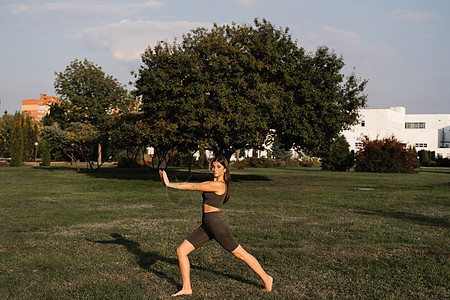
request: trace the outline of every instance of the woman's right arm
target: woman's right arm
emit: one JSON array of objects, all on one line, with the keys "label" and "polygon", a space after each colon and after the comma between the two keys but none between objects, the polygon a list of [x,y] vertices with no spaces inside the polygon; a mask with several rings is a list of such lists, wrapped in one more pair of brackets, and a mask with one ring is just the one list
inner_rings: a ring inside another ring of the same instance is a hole
[{"label": "woman's right arm", "polygon": [[195,190],[209,192],[217,192],[221,194],[223,194],[225,188],[224,183],[215,181],[208,181],[200,183],[191,183],[187,182],[173,183],[169,181],[168,177],[166,172],[160,170],[159,172],[161,179],[163,182],[165,186],[172,188],[183,190]]}]

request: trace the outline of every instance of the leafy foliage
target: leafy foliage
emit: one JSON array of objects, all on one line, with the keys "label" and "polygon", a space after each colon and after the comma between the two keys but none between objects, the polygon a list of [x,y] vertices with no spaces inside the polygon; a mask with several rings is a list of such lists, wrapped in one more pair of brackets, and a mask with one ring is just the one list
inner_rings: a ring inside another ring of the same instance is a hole
[{"label": "leafy foliage", "polygon": [[24,161],[33,161],[35,157],[35,144],[38,140],[38,137],[40,130],[38,121],[35,121],[30,115],[26,113],[22,113],[22,125],[23,135],[24,151],[23,153],[24,157]]},{"label": "leafy foliage", "polygon": [[47,142],[46,141],[42,141],[41,145],[42,153],[42,160],[41,165],[44,166],[50,166],[51,164],[51,154],[50,149]]},{"label": "leafy foliage", "polygon": [[6,114],[4,114],[0,119],[0,157],[10,157],[11,153],[11,138],[14,125],[14,115]]},{"label": "leafy foliage", "polygon": [[363,142],[363,146],[361,150],[356,153],[356,163],[355,170],[365,172],[392,173],[413,173],[415,168],[419,166],[417,158],[417,154],[414,150],[406,148],[404,144],[399,141],[394,137],[377,140],[369,140],[367,137]]},{"label": "leafy foliage", "polygon": [[136,75],[136,95],[142,96],[144,114],[151,127],[151,139],[158,152],[166,154],[176,147],[189,151],[205,148],[229,157],[239,149],[261,148],[269,132],[273,128],[278,143],[287,149],[295,147],[317,152],[328,144],[344,128],[356,122],[358,108],[364,106],[367,97],[362,93],[367,82],[360,80],[353,74],[346,79],[340,72],[344,65],[343,59],[322,46],[314,54],[308,54],[293,41],[287,29],[275,28],[270,22],[255,20],[254,26],[233,24],[220,26],[216,25],[210,29],[198,28],[185,35],[181,44],[161,42],[153,49],[149,47],[142,56],[143,65]]},{"label": "leafy foliage", "polygon": [[354,156],[352,152],[350,152],[348,143],[344,136],[340,135],[335,139],[334,139],[321,155],[322,161],[322,170],[331,171],[349,171],[354,164]]},{"label": "leafy foliage", "polygon": [[[102,153],[106,151],[104,146],[108,145],[107,127],[116,112],[126,112],[135,108],[135,104],[124,87],[113,77],[105,74],[99,66],[85,59],[84,61],[73,60],[64,72],[56,72],[55,89],[60,98],[59,102],[51,105],[49,114],[44,120],[44,125],[49,126],[56,122],[63,130],[68,129],[65,145],[58,145],[66,148],[66,153],[72,153],[72,159],[74,150],[82,157],[90,162],[94,159],[98,160],[97,167],[102,166]],[[97,142],[97,149],[92,146]],[[68,147],[72,149],[67,152]]]},{"label": "leafy foliage", "polygon": [[84,61],[74,60],[66,68],[64,72],[55,72],[56,77],[54,85],[56,92],[60,97],[60,102],[53,104],[50,110],[50,117],[57,113],[64,114],[64,119],[67,123],[74,122],[86,122],[94,126],[100,126],[105,121],[111,117],[112,110],[121,108],[121,105],[127,97],[127,93],[124,87],[113,77],[105,74],[99,66],[85,59]]},{"label": "leafy foliage", "polygon": [[139,166],[138,161],[142,160],[142,155],[145,148],[148,144],[148,138],[149,134],[148,123],[142,121],[141,116],[137,114],[125,114],[121,115],[117,115],[112,119],[108,128],[108,134],[110,138],[112,147],[119,150],[123,150],[123,154],[119,158],[119,167],[132,167]]},{"label": "leafy foliage", "polygon": [[14,119],[13,128],[11,136],[11,159],[10,166],[14,167],[21,166],[21,165],[23,161],[24,145],[23,140],[23,132],[22,119],[21,114],[15,114]]},{"label": "leafy foliage", "polygon": [[[22,143],[22,161],[32,161],[35,157],[35,144],[38,140],[38,136],[40,130],[38,122],[32,119],[30,115],[26,113],[17,113],[13,115],[4,114],[0,119],[0,157],[6,157],[17,156],[18,152],[11,154],[17,150],[18,143]],[[17,140],[21,138],[21,142]],[[17,131],[14,131],[14,126]],[[20,134],[17,130],[21,131]]]}]

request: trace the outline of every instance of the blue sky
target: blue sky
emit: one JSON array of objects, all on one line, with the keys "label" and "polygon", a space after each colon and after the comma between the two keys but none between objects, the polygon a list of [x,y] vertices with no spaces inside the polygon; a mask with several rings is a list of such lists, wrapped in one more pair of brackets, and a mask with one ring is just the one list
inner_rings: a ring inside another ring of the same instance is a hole
[{"label": "blue sky", "polygon": [[265,18],[278,27],[289,27],[292,36],[306,51],[314,51],[319,45],[325,45],[343,55],[346,66],[343,71],[347,76],[354,69],[357,76],[370,81],[366,89],[369,108],[385,108],[391,106],[405,106],[408,113],[450,113],[450,1],[446,0],[309,0],[163,0],[159,1],[83,0],[64,1],[48,0],[0,0],[0,114],[6,109],[11,113],[20,109],[21,100],[39,98],[39,94],[55,95],[53,84],[55,79],[54,72],[61,72],[73,60],[86,58],[102,67],[105,72],[125,84],[132,80],[130,71],[139,69],[141,65],[140,54],[149,46],[154,46],[157,40],[171,40],[198,27],[211,27],[213,23],[222,24],[234,22],[252,24],[255,18]]}]

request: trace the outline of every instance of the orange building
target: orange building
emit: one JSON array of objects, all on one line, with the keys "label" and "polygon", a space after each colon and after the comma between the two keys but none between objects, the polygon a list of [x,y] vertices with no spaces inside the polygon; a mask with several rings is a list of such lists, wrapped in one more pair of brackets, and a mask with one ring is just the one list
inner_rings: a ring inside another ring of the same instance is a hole
[{"label": "orange building", "polygon": [[29,112],[31,117],[36,120],[41,121],[44,116],[49,112],[49,105],[55,102],[58,102],[58,97],[50,96],[46,96],[46,94],[40,94],[40,99],[30,99],[22,100],[22,112]]}]

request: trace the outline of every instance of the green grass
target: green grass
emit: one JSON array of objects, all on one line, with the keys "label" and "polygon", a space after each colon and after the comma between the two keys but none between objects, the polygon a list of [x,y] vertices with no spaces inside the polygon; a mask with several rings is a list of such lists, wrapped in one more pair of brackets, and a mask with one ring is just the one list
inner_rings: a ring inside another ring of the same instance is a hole
[{"label": "green grass", "polygon": [[[450,265],[450,170],[424,170],[417,174],[328,173],[313,169],[256,169],[234,170],[230,202],[224,206],[223,214],[232,228],[233,234],[243,247],[256,257],[269,274],[274,277],[274,292],[264,292],[262,282],[244,263],[234,258],[213,241],[190,254],[194,295],[190,299],[217,298],[264,299],[327,298],[386,299],[449,299]],[[169,190],[162,186],[157,177],[148,170],[124,170],[105,168],[96,173],[78,173],[72,168],[0,167],[0,294],[3,299],[165,299],[182,286],[175,250],[182,240],[201,223],[201,194],[197,192]],[[202,181],[209,177],[198,170],[191,175],[182,170],[169,170],[172,180]]]}]

